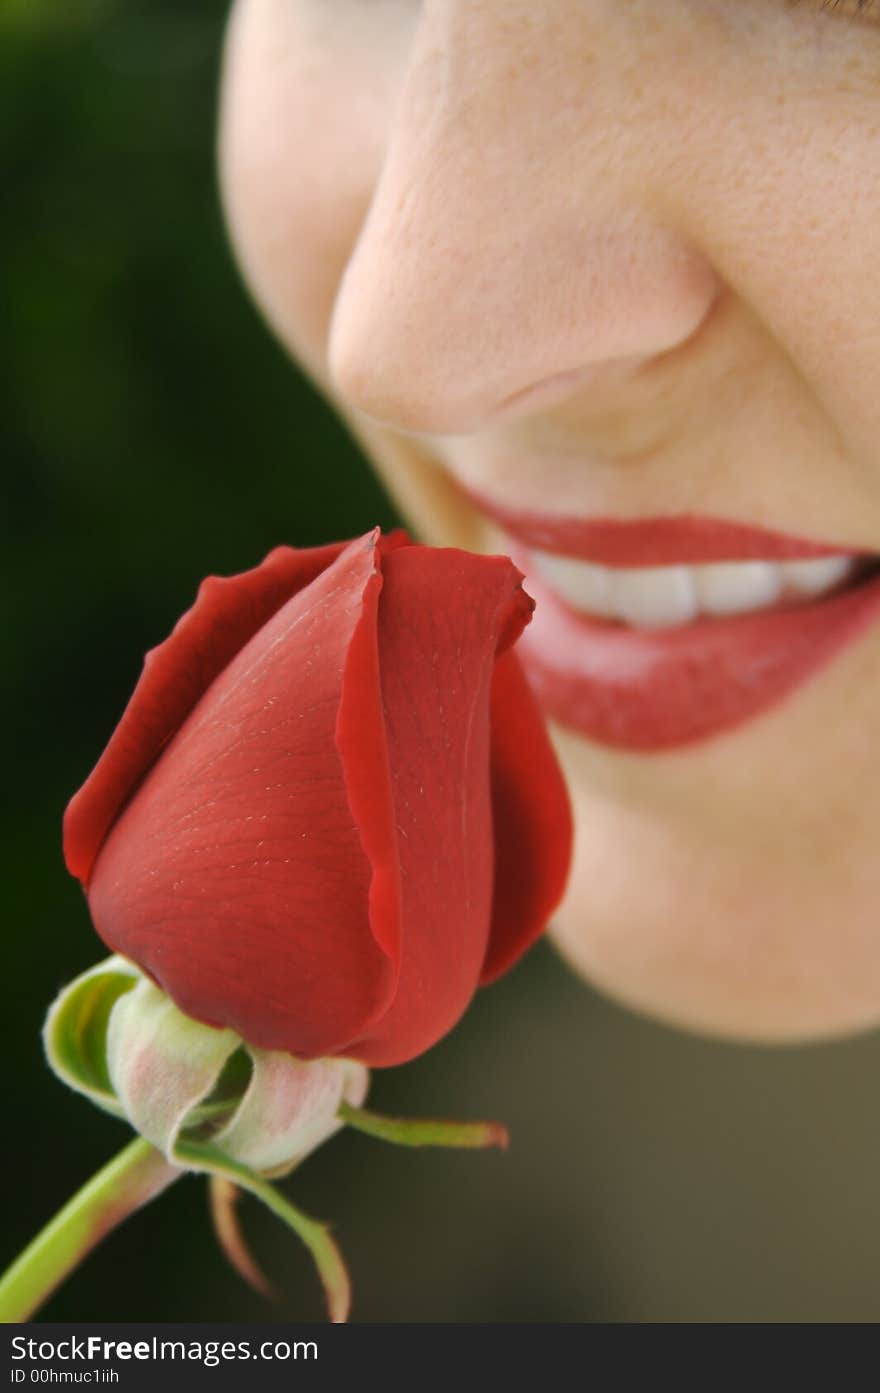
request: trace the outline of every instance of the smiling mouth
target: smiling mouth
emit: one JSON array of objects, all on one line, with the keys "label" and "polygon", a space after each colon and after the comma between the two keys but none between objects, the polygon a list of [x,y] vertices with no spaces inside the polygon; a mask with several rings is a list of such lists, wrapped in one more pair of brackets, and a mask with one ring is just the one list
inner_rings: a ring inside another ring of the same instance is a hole
[{"label": "smiling mouth", "polygon": [[636,629],[661,630],[688,624],[702,617],[719,617],[788,607],[816,600],[851,583],[874,570],[872,563],[854,555],[843,554],[789,561],[756,560],[648,567],[611,568],[541,551],[532,551],[530,571],[535,571],[555,596],[576,612]]},{"label": "smiling mouth", "polygon": [[527,587],[537,602],[535,617],[517,647],[548,715],[598,743],[644,754],[701,741],[750,720],[780,702],[858,638],[880,615],[880,556],[734,522],[689,516],[633,520],[557,517],[515,511],[469,492],[470,502],[503,533],[503,544],[525,575]]}]

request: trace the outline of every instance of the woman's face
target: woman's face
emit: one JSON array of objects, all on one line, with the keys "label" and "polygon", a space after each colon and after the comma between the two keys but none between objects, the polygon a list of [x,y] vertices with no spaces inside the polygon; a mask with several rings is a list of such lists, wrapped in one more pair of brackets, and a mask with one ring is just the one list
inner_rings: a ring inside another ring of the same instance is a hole
[{"label": "woman's face", "polygon": [[247,280],[274,329],[351,425],[416,531],[428,542],[514,553],[540,603],[523,656],[553,722],[578,817],[577,863],[555,935],[567,958],[588,978],[629,1005],[685,1026],[741,1037],[793,1040],[857,1029],[880,1021],[880,592],[852,555],[880,552],[880,2],[783,0],[239,0],[230,28],[221,119],[221,177],[231,233]]}]

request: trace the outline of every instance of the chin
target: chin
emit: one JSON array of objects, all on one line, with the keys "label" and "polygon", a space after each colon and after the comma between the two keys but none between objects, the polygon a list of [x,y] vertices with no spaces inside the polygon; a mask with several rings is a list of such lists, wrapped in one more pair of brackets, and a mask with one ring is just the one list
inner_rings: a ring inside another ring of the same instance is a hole
[{"label": "chin", "polygon": [[[844,1039],[880,1026],[880,943],[875,949],[861,932],[840,932],[835,922],[775,917],[772,904],[718,903],[713,910],[700,900],[676,895],[671,887],[643,880],[633,868],[606,866],[605,886],[597,891],[592,857],[585,868],[577,863],[571,888],[551,927],[550,936],[566,964],[597,991],[626,1010],[682,1032],[732,1044],[771,1046],[799,1045]],[[613,889],[630,876],[615,904]]]}]

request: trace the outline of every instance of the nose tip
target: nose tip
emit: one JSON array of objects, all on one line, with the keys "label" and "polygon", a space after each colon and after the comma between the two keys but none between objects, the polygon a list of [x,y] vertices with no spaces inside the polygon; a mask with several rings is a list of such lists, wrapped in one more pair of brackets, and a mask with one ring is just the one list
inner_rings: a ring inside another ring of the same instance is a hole
[{"label": "nose tip", "polygon": [[[556,250],[551,229],[535,236],[533,245],[511,249],[482,238],[473,248],[455,242],[464,220],[402,238],[389,229],[370,232],[360,245],[337,298],[329,342],[329,371],[339,398],[367,416],[404,432],[455,436],[472,433],[488,424],[545,410],[579,395],[596,403],[662,357],[683,348],[698,334],[722,292],[722,283],[702,257],[688,252],[674,233],[648,227],[642,229],[643,246],[634,251],[632,234],[615,237],[584,225],[579,255]],[[545,207],[548,220],[555,216],[552,200]]]}]

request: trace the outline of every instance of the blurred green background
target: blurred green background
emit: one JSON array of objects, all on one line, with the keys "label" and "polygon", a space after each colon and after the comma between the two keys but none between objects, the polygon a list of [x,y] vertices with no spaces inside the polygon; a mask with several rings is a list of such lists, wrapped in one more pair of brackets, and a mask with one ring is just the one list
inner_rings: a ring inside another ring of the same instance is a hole
[{"label": "blurred green background", "polygon": [[[1,1266],[126,1138],[125,1129],[68,1092],[43,1067],[38,1028],[57,987],[101,956],[79,891],[60,861],[60,814],[101,750],[136,679],[144,651],[167,633],[205,574],[248,568],[276,543],[307,544],[355,534],[395,518],[353,445],[264,330],[235,275],[219,215],[213,163],[214,115],[225,0],[0,0],[0,161],[5,199],[0,266],[4,327],[2,441],[7,784],[1,844],[5,863]],[[354,1274],[356,1320],[873,1321],[880,1317],[879,1037],[801,1050],[744,1049],[700,1042],[627,1015],[592,994],[542,945],[510,978],[483,994],[458,1030],[422,1061],[375,1077],[373,1105],[391,1111],[502,1117],[513,1132],[508,1156],[405,1153],[346,1134],[312,1157],[286,1185],[303,1208],[333,1220]],[[306,1254],[254,1203],[243,1206],[247,1231],[286,1299],[275,1308],[248,1292],[215,1251],[201,1181],[188,1178],[108,1240],[44,1311],[47,1319],[80,1321],[321,1319],[322,1303]]]}]

